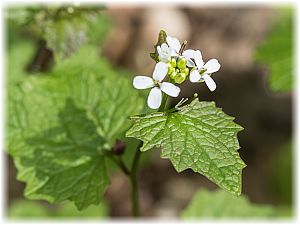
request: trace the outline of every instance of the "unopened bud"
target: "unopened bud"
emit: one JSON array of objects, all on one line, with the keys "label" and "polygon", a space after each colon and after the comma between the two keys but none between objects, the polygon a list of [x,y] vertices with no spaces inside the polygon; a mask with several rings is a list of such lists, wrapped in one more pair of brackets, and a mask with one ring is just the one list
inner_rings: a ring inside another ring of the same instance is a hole
[{"label": "unopened bud", "polygon": [[180,69],[182,69],[186,68],[187,61],[183,58],[180,58],[177,63],[177,67]]},{"label": "unopened bud", "polygon": [[177,66],[176,60],[173,58],[172,57],[171,62],[172,66],[175,67]]},{"label": "unopened bud", "polygon": [[171,78],[174,79],[176,78],[174,77],[176,77],[178,73],[176,72],[175,67],[170,75]]},{"label": "unopened bud", "polygon": [[183,68],[185,69],[182,69],[179,71],[187,75],[188,77],[189,73],[189,69],[187,68]]},{"label": "unopened bud", "polygon": [[125,142],[121,140],[117,140],[115,144],[112,149],[112,152],[116,155],[122,155],[124,152],[126,147],[126,143]]},{"label": "unopened bud", "polygon": [[177,74],[177,75],[174,80],[176,81],[174,82],[180,84],[183,83],[185,80],[187,75],[184,73],[181,73]]},{"label": "unopened bud", "polygon": [[168,63],[168,74],[170,75],[173,71],[173,67],[171,63]]}]

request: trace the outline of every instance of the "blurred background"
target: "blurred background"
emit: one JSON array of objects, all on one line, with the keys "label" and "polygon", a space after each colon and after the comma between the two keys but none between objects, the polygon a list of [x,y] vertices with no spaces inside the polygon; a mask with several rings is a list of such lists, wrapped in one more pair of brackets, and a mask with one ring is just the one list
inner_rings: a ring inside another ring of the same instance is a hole
[{"label": "blurred background", "polygon": [[[58,51],[60,55],[54,55],[52,48],[59,48],[59,44],[49,49],[37,31],[44,23],[39,23],[40,17],[36,16],[43,7],[36,5],[27,16],[23,16],[26,7],[7,7],[6,14],[7,57],[14,65],[31,74],[51,70],[58,56],[63,58],[76,51],[77,46],[89,38],[105,59],[115,67],[126,70],[132,76],[140,74],[152,74],[155,62],[148,56],[157,40],[158,33],[162,28],[169,35],[188,42],[187,48],[200,49],[205,62],[214,57],[219,60],[222,69],[212,76],[217,84],[216,92],[210,92],[205,85],[186,83],[181,87],[180,97],[172,99],[171,105],[175,104],[183,97],[191,97],[194,93],[198,93],[200,100],[214,101],[226,114],[236,117],[235,121],[245,128],[238,136],[241,148],[238,152],[247,165],[243,172],[243,194],[253,204],[266,206],[275,210],[274,217],[282,216],[289,217],[293,215],[294,196],[293,183],[293,103],[294,93],[289,80],[284,89],[274,88],[270,76],[274,67],[262,58],[277,59],[286,54],[279,52],[281,48],[267,47],[269,38],[273,35],[278,26],[282,29],[288,29],[287,38],[282,41],[284,52],[287,45],[292,50],[287,50],[291,61],[293,52],[291,46],[293,34],[292,24],[294,17],[292,7],[243,6],[237,7],[208,7],[204,6],[182,7],[163,5],[155,7],[142,6],[136,7],[92,6],[92,22],[86,25],[88,32],[80,32],[70,29],[71,34],[76,34],[74,44],[70,39],[71,47]],[[215,190],[219,188],[203,176],[188,170],[178,174],[169,161],[159,157],[159,151],[151,151],[143,156],[143,161],[140,168],[139,181],[140,200],[142,215],[147,217],[180,216],[198,190]],[[7,214],[11,217],[56,217],[60,216],[115,217],[125,217],[131,215],[130,194],[130,182],[121,172],[111,171],[111,184],[105,193],[105,201],[98,207],[91,207],[84,212],[78,213],[73,205],[54,206],[41,201],[26,201],[23,196],[24,184],[16,180],[16,170],[11,157],[7,155]],[[81,6],[65,6],[65,10],[72,16],[75,8]],[[7,83],[16,76],[9,70],[7,76]],[[29,56],[22,61],[16,59],[25,52]],[[281,71],[281,76],[289,76],[287,71]],[[36,15],[30,21],[30,13]],[[59,215],[58,211],[67,212],[63,215]],[[24,65],[14,64],[21,61]],[[272,43],[278,40],[273,38]],[[64,33],[70,32],[64,29]]]}]

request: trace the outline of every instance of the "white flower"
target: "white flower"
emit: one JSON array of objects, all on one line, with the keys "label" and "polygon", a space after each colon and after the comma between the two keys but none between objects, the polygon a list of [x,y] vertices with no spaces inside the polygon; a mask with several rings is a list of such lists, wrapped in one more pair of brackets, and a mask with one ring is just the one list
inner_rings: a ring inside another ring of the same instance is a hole
[{"label": "white flower", "polygon": [[157,53],[158,51],[160,61],[167,63],[169,59],[172,55],[172,51],[171,47],[170,47],[165,43],[164,42],[161,46],[157,46]]},{"label": "white flower", "polygon": [[137,89],[143,89],[152,88],[149,94],[147,102],[149,107],[152,109],[157,109],[160,107],[162,99],[162,91],[168,95],[172,97],[176,97],[178,96],[180,92],[180,88],[171,83],[167,82],[162,82],[166,75],[168,71],[168,66],[166,63],[160,62],[158,63],[157,63],[153,72],[152,78],[145,76],[136,76],[133,80],[133,86]]},{"label": "white flower", "polygon": [[191,71],[190,76],[190,81],[196,83],[194,82],[204,81],[208,87],[210,91],[214,91],[216,88],[216,84],[210,75],[215,72],[216,72],[220,69],[221,65],[219,63],[217,59],[210,59],[208,62],[204,63],[201,53],[199,50],[192,52],[193,50],[189,52],[189,57],[194,58],[196,65],[196,69]]},{"label": "white flower", "polygon": [[168,44],[171,49],[171,56],[178,56],[179,54],[179,53],[181,46],[180,41],[176,38],[169,36],[167,36],[166,40]]},{"label": "white flower", "polygon": [[188,49],[184,51],[182,55],[183,55],[183,56],[187,61],[188,62],[192,61],[190,62],[192,62],[192,66],[189,67],[194,67],[195,65],[193,61],[191,60],[195,58],[194,57],[195,50],[189,49]]},{"label": "white flower", "polygon": [[[168,35],[166,39],[167,43],[168,44],[164,43],[160,46],[157,46],[157,51],[159,55],[160,61],[165,62],[167,63],[171,56],[176,58],[180,56],[179,52],[181,48],[181,46],[180,41],[176,38],[169,36]],[[194,63],[190,58],[192,57],[184,57],[189,54],[187,53],[194,50],[185,50],[182,54],[181,58],[182,57],[185,58],[187,61],[187,66],[192,67],[196,66],[195,65]]]}]

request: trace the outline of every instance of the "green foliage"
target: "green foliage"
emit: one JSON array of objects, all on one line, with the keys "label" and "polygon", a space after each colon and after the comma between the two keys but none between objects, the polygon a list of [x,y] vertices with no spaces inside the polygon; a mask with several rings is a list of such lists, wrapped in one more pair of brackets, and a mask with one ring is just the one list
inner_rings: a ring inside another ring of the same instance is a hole
[{"label": "green foliage", "polygon": [[164,30],[161,30],[159,33],[158,37],[158,41],[157,42],[154,46],[155,51],[152,53],[150,53],[150,57],[156,62],[159,62],[157,48],[157,46],[163,45],[161,44],[166,43],[167,34],[166,33]]},{"label": "green foliage", "polygon": [[87,7],[65,6],[42,6],[32,7],[10,8],[7,9],[8,21],[14,22],[24,29],[34,37],[37,39],[43,39],[46,41],[48,48],[52,49],[58,62],[74,53],[84,44],[88,42],[92,43],[101,41],[108,27],[107,19],[101,13],[102,7]]},{"label": "green foliage", "polygon": [[78,209],[83,209],[92,204],[98,204],[104,191],[109,182],[105,162],[106,151],[109,151],[119,136],[123,136],[130,124],[129,115],[140,112],[143,106],[141,98],[132,88],[131,82],[120,74],[115,72],[103,59],[99,59],[94,48],[86,47],[62,63],[48,76],[32,76],[16,84],[12,83],[8,86],[7,141],[7,149],[14,159],[18,172],[18,180],[26,182],[25,196],[31,199],[42,199],[52,202],[61,202],[65,200],[70,200],[74,202]]},{"label": "green foliage", "polygon": [[280,206],[276,207],[276,217],[283,218],[290,218],[294,216],[294,214],[293,209],[291,205],[290,206],[282,205],[278,205]]},{"label": "green foliage", "polygon": [[154,113],[141,116],[132,117],[134,124],[127,132],[125,136],[134,137],[143,141],[144,143],[140,151],[146,151],[156,147],[161,147],[161,158],[169,158],[177,171],[180,172],[189,168],[204,175],[222,188],[232,193],[239,195],[241,192],[241,176],[242,170],[245,166],[244,162],[240,159],[238,152],[239,146],[237,134],[243,128],[233,122],[233,118],[223,113],[221,109],[216,107],[214,102],[199,102],[197,98],[188,105],[178,108],[178,112],[168,113]]},{"label": "green foliage", "polygon": [[91,206],[86,209],[82,211],[78,211],[71,203],[57,204],[51,206],[44,204],[40,202],[25,200],[20,200],[13,203],[10,207],[8,211],[8,217],[11,219],[17,219],[31,218],[35,219],[42,218],[58,218],[56,219],[65,218],[99,218],[104,217],[108,215],[108,207],[103,200],[98,206]]},{"label": "green foliage", "polygon": [[108,207],[104,200],[99,205],[95,206],[93,205],[82,211],[79,211],[75,208],[73,204],[67,203],[63,204],[58,206],[58,208],[53,216],[63,218],[96,218],[107,217],[108,215]]},{"label": "green foliage", "polygon": [[[26,73],[25,68],[33,51],[33,45],[18,38],[10,42],[7,65],[9,74],[7,95],[8,101],[6,125],[7,131],[6,149],[13,158],[18,171],[17,179],[26,183],[25,196],[30,199],[43,199],[55,204],[69,200],[75,203],[77,209],[82,210],[93,204],[97,205],[110,182],[107,169],[107,159],[117,139],[128,141],[127,137],[134,137],[144,142],[141,151],[147,151],[154,147],[162,147],[161,158],[169,158],[178,172],[189,168],[203,175],[227,191],[237,195],[241,194],[241,178],[242,170],[245,166],[238,153],[239,145],[236,134],[243,128],[233,122],[233,118],[223,113],[221,109],[216,107],[214,102],[200,102],[196,99],[186,106],[179,106],[167,112],[142,114],[132,118],[134,125],[125,133],[132,123],[128,118],[132,115],[140,113],[143,108],[143,102],[140,95],[133,90],[131,81],[124,77],[124,72],[115,70],[102,58],[97,57],[97,48],[88,45],[82,46],[90,36],[92,42],[97,42],[101,29],[89,36],[89,31],[94,29],[90,23],[94,18],[92,8],[60,7],[29,7],[20,10],[21,16],[13,17],[11,21],[16,20],[19,26],[24,26],[37,36],[37,40],[45,39],[48,45],[55,53],[57,59],[68,58],[62,61],[58,60],[55,68],[48,73],[32,75]],[[166,41],[166,33],[161,30],[154,52],[149,55],[158,62],[156,47]],[[61,208],[55,216],[64,216],[68,213],[72,214],[72,210]],[[127,147],[127,153],[139,144],[139,141],[130,141]],[[42,216],[49,215],[41,209],[36,213]],[[125,164],[131,165],[127,157]]]},{"label": "green foliage", "polygon": [[49,216],[47,209],[41,204],[38,203],[34,201],[22,200],[24,201],[17,201],[12,203],[8,209],[8,216],[10,219],[14,218],[38,218],[36,219],[43,218]]},{"label": "green foliage", "polygon": [[275,209],[270,206],[266,205],[253,204],[244,196],[239,196],[239,197],[231,195],[221,190],[212,192],[205,190],[199,190],[194,196],[187,208],[182,211],[181,217],[185,219],[206,218],[263,218],[272,218],[275,214]]},{"label": "green foliage", "polygon": [[265,63],[268,67],[269,75],[268,82],[271,89],[275,91],[289,91],[293,89],[293,41],[293,29],[293,10],[289,8],[285,8],[280,11],[276,22],[271,32],[265,41],[261,45],[257,50],[256,55],[256,59],[258,62]]},{"label": "green foliage", "polygon": [[269,183],[270,189],[276,197],[282,204],[291,205],[293,200],[293,163],[292,140],[281,147],[278,152],[274,152],[272,159],[270,162],[270,181]]},{"label": "green foliage", "polygon": [[6,53],[6,74],[7,74],[6,78],[6,82],[9,83],[22,81],[28,77],[28,75],[26,72],[26,67],[29,61],[32,57],[34,53],[34,44],[31,42],[27,40],[23,40],[15,43],[10,47]]}]

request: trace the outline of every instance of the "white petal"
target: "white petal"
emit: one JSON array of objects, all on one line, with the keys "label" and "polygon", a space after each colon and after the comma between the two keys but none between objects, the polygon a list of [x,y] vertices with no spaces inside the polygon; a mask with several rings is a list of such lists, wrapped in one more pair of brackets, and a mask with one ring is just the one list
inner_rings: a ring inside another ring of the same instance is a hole
[{"label": "white petal", "polygon": [[170,55],[165,52],[161,51],[159,54],[159,60],[167,63],[170,56]]},{"label": "white petal", "polygon": [[185,50],[182,54],[185,58],[190,58],[188,59],[193,58],[194,58],[194,56],[195,50],[189,49]]},{"label": "white petal", "polygon": [[160,55],[162,51],[160,46],[157,46],[157,53]]},{"label": "white petal", "polygon": [[159,59],[161,62],[168,63],[169,58],[170,57],[164,54],[163,54],[159,56]]},{"label": "white petal", "polygon": [[163,56],[164,57],[159,57],[159,61],[166,63],[170,62],[169,61],[169,57]]},{"label": "white petal", "polygon": [[152,88],[149,94],[147,102],[148,106],[152,109],[158,109],[160,107],[162,99],[162,94],[161,90],[157,87],[153,87],[155,88]]},{"label": "white petal", "polygon": [[195,67],[195,63],[191,60],[194,59],[194,55],[196,51],[191,49],[188,49],[184,51],[183,54],[182,54],[187,61],[187,66],[191,67]]},{"label": "white petal", "polygon": [[190,77],[190,81],[194,83],[199,81],[201,79],[201,75],[199,74],[198,70],[193,70],[192,72],[191,70]]},{"label": "white petal", "polygon": [[145,89],[149,88],[154,87],[154,83],[152,78],[145,76],[136,76],[135,78],[134,76],[133,82],[133,86],[137,89]]},{"label": "white petal", "polygon": [[176,38],[170,37],[172,36],[167,36],[166,41],[167,39],[167,42],[170,47],[178,52],[179,52],[179,51],[181,47],[181,45],[178,39]]},{"label": "white petal", "polygon": [[177,97],[178,96],[180,92],[180,88],[171,83],[167,82],[164,82],[160,84],[160,89],[165,93],[170,96],[175,97]]},{"label": "white petal", "polygon": [[221,66],[218,61],[217,59],[210,59],[204,66],[205,70],[206,68],[206,73],[211,73],[215,72],[219,70]]},{"label": "white petal", "polygon": [[162,62],[158,62],[155,67],[153,74],[153,79],[160,82],[164,79],[168,71],[168,65],[166,63]]},{"label": "white petal", "polygon": [[187,66],[190,67],[195,67],[195,63],[190,59],[189,58],[185,58],[187,61]]},{"label": "white petal", "polygon": [[201,52],[198,50],[196,52],[195,50],[194,57],[195,61],[198,69],[201,69],[203,67],[204,63],[203,61]]},{"label": "white petal", "polygon": [[165,43],[161,44],[163,45],[157,47],[157,51],[159,55],[160,61],[167,62],[169,58],[170,56],[171,58],[171,55],[172,49],[168,47],[169,46]]},{"label": "white petal", "polygon": [[179,55],[177,51],[173,49],[171,49],[171,51],[170,55],[176,57],[174,56],[178,56]]},{"label": "white petal", "polygon": [[173,45],[173,38],[171,36],[167,36],[166,40],[169,47],[170,45],[171,49]]},{"label": "white petal", "polygon": [[216,84],[212,78],[207,74],[205,74],[202,76],[204,80],[210,91],[214,91],[216,88]]},{"label": "white petal", "polygon": [[162,51],[168,51],[169,48],[167,44],[165,43],[164,42],[161,46]]}]

